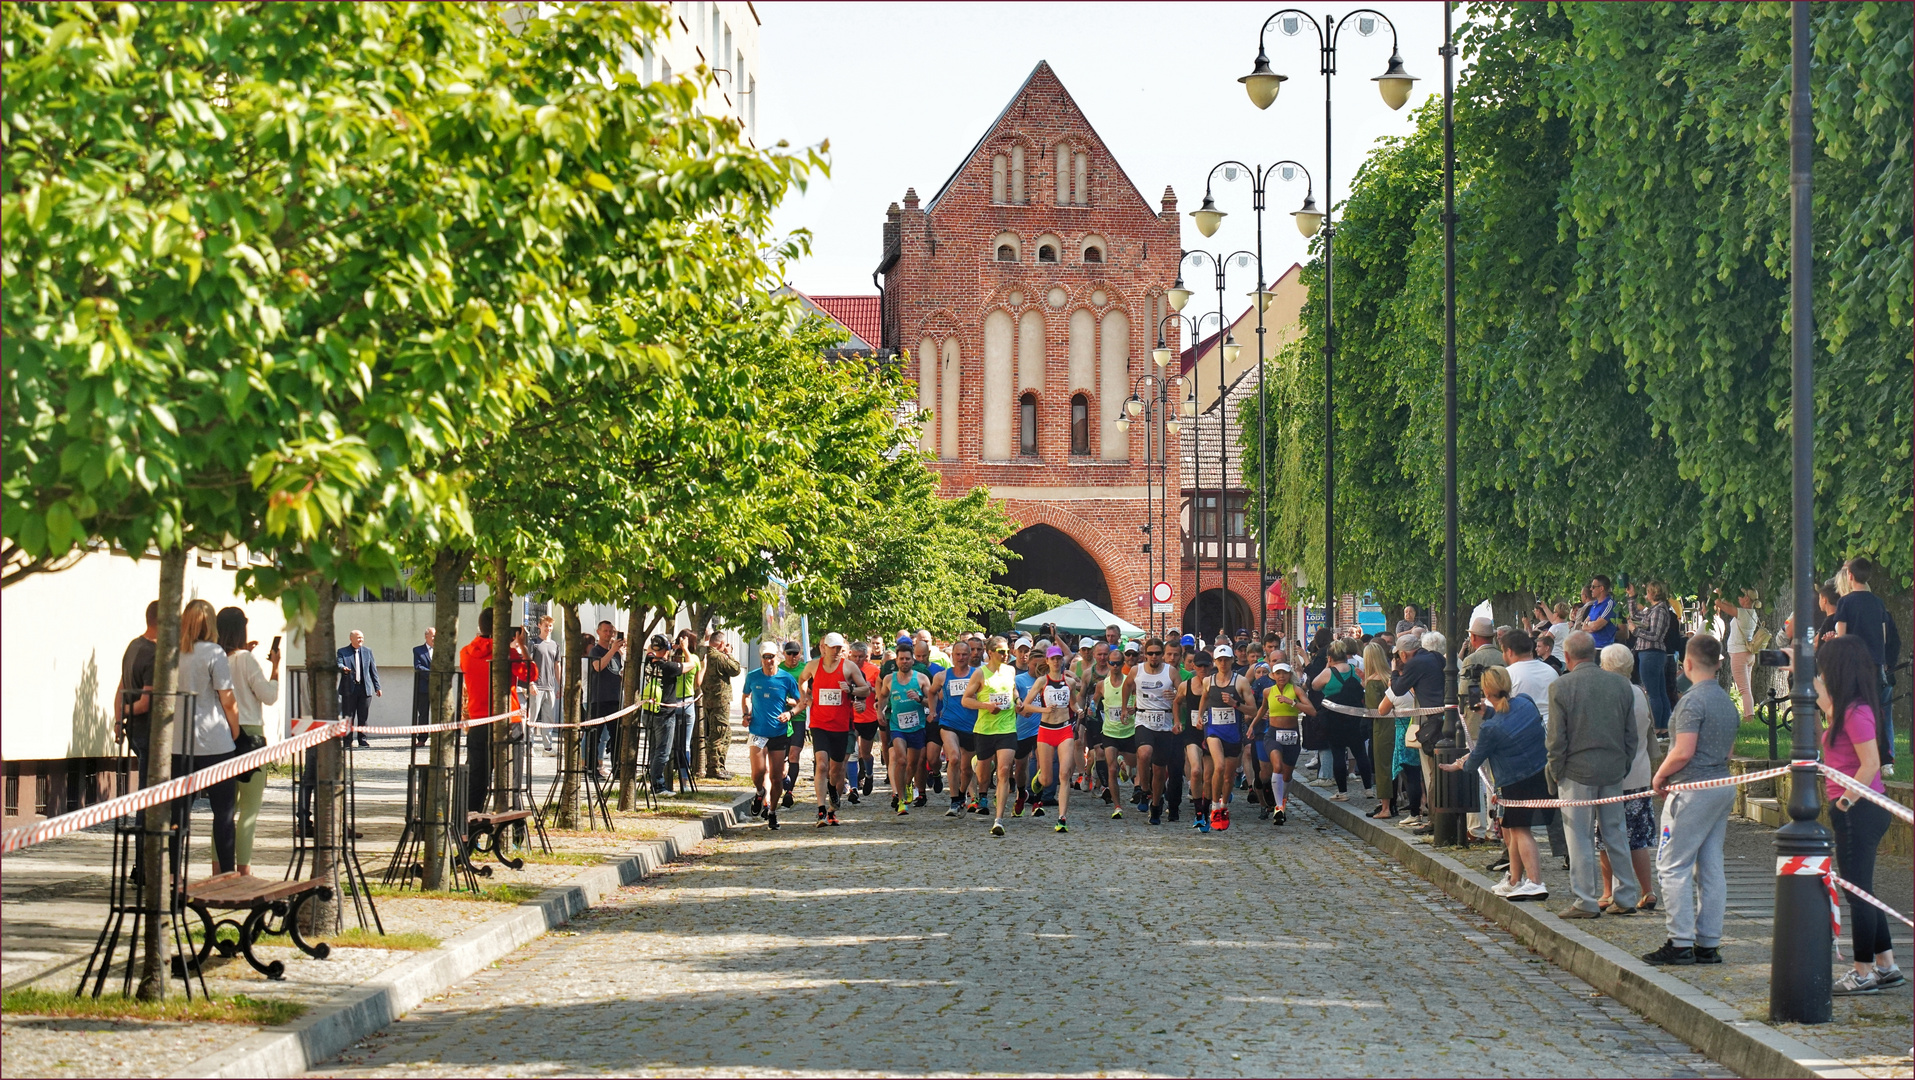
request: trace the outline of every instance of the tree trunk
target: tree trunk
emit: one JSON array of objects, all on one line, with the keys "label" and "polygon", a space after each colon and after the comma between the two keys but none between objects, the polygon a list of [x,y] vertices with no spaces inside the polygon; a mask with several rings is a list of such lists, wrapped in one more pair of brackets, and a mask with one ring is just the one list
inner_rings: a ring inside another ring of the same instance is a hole
[{"label": "tree trunk", "polygon": [[[565,699],[564,716],[569,724],[583,723],[587,718],[582,715],[582,691],[581,668],[584,657],[582,646],[583,633],[577,606],[573,604],[561,604],[565,637],[564,666],[561,685]],[[580,767],[581,731],[576,727],[560,728],[562,781],[557,827],[561,829],[577,829],[578,771]]]},{"label": "tree trunk", "polygon": [[[431,718],[434,723],[451,723],[460,719],[460,706],[456,688],[459,641],[459,584],[473,557],[469,551],[442,548],[436,554],[432,565],[435,637],[430,684],[432,703]],[[457,732],[440,732],[430,735],[430,756],[423,814],[425,820],[422,889],[437,890],[445,888],[447,859],[454,853],[446,851],[445,841],[452,789],[450,770]]]},{"label": "tree trunk", "polygon": [[[625,715],[619,722],[620,735],[616,777],[619,785],[618,810],[629,812],[634,806],[638,735],[642,728],[642,710]],[[646,625],[643,620],[645,610],[628,600],[627,645],[622,682],[622,707],[628,707],[637,701],[644,651]]]},{"label": "tree trunk", "polygon": [[[326,741],[315,747],[308,764],[314,770],[313,801],[313,875],[333,887],[335,900],[312,899],[301,909],[306,929],[318,936],[337,931],[340,911],[337,896],[338,855],[344,840],[343,754],[351,735]],[[336,611],[338,591],[333,582],[321,581],[318,587],[318,608],[314,626],[306,637],[306,656],[309,686],[312,694],[311,717],[323,723],[338,719],[338,674]]]},{"label": "tree trunk", "polygon": [[[160,552],[159,593],[159,617],[150,718],[149,748],[145,787],[160,784],[171,778],[171,752],[178,715],[174,693],[178,688],[179,627],[187,552],[183,544]],[[143,924],[141,973],[136,997],[142,1001],[162,1000],[167,994],[172,886],[170,881],[167,838],[171,831],[172,807],[166,802],[145,810],[146,829],[141,839],[144,873],[143,887],[148,916]]]},{"label": "tree trunk", "polygon": [[[511,667],[510,662],[512,595],[512,585],[505,556],[495,556],[492,562],[492,594],[490,598],[494,630],[490,685],[492,698],[487,715],[501,715],[511,708]],[[513,724],[502,721],[494,725],[490,746],[492,784],[491,803],[494,813],[508,810],[512,790]]]}]

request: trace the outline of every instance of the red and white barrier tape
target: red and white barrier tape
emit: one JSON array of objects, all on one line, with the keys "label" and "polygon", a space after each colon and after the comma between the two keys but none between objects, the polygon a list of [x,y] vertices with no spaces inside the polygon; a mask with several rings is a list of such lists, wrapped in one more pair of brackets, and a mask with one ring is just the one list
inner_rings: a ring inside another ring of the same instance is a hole
[{"label": "red and white barrier tape", "polygon": [[373,736],[419,735],[445,731],[462,730],[484,726],[503,720],[524,715],[521,709],[515,709],[504,713],[481,718],[461,720],[453,722],[411,726],[355,726],[351,729],[356,733]]},{"label": "red and white barrier tape", "polygon": [[1915,811],[1864,785],[1854,778],[1827,765],[1818,763],[1819,770],[1825,775],[1850,791],[1886,809],[1894,816],[1907,823],[1915,824]]},{"label": "red and white barrier tape", "polygon": [[1776,872],[1778,877],[1797,876],[1812,876],[1821,878],[1828,894],[1832,937],[1839,941],[1841,930],[1840,902],[1828,856],[1778,856],[1776,860]]},{"label": "red and white barrier tape", "polygon": [[1397,717],[1432,715],[1454,710],[1456,706],[1445,705],[1395,710],[1388,714],[1372,709],[1348,706],[1327,700],[1320,703],[1326,708],[1343,714],[1362,717],[1391,719]]},{"label": "red and white barrier tape", "polygon": [[536,722],[526,722],[526,726],[541,729],[587,728],[604,724],[635,712],[643,706],[642,701],[611,714],[588,721],[556,723]]},{"label": "red and white barrier tape", "polygon": [[192,794],[205,788],[345,734],[350,726],[342,721],[316,727],[276,744],[261,748],[180,777],[43,821],[6,830],[0,837],[0,853],[9,853],[155,805]]},{"label": "red and white barrier tape", "polygon": [[1830,871],[1826,876],[1833,885],[1837,885],[1908,926],[1915,929],[1915,920],[1896,911],[1877,898]]},{"label": "red and white barrier tape", "polygon": [[[1654,792],[1642,791],[1635,793],[1588,800],[1572,800],[1554,799],[1501,801],[1502,806],[1520,808],[1552,808],[1594,806],[1650,798]],[[1698,790],[1731,786],[1777,777],[1790,771],[1790,765],[1755,773],[1669,785],[1666,790],[1672,792]]]}]

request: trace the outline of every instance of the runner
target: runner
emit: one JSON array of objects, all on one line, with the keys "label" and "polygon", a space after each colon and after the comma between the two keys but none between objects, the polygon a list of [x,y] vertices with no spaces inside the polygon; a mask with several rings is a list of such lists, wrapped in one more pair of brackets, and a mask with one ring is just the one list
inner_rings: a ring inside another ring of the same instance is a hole
[{"label": "runner", "polygon": [[[986,663],[973,671],[966,685],[962,700],[963,707],[977,710],[974,731],[974,743],[977,762],[976,778],[984,813],[996,809],[991,836],[1004,837],[1002,810],[1010,795],[1017,744],[1015,701],[1015,670],[1008,661],[1009,648],[1002,637],[994,636],[986,642]],[[996,798],[994,803],[984,804],[985,792],[994,765],[996,774]]]},{"label": "runner", "polygon": [[844,784],[854,708],[853,695],[860,690],[868,692],[870,688],[861,671],[844,657],[845,641],[842,635],[835,632],[826,634],[821,644],[822,657],[805,666],[799,680],[810,708],[810,727],[814,750],[814,784],[817,802],[817,826],[838,826],[836,811]]},{"label": "runner", "polygon": [[1270,664],[1260,659],[1249,668],[1250,697],[1245,706],[1239,708],[1239,713],[1246,721],[1246,739],[1242,752],[1243,775],[1259,805],[1259,819],[1268,818],[1275,807],[1269,781],[1266,704],[1267,690],[1276,684],[1270,676]]},{"label": "runner", "polygon": [[[1064,673],[1065,653],[1061,647],[1049,646],[1043,659],[1033,664],[1039,677],[1025,699],[1026,706],[1037,710],[1039,721],[1036,754],[1038,769],[1037,785],[1040,789],[1055,783],[1058,812],[1054,832],[1067,833],[1068,785],[1061,781],[1075,768],[1076,746],[1073,724],[1079,685],[1076,679]],[[1043,816],[1043,807],[1040,801],[1033,811],[1033,816]]]},{"label": "runner", "polygon": [[1271,670],[1275,683],[1266,694],[1266,712],[1269,729],[1267,746],[1272,773],[1271,782],[1274,806],[1274,823],[1280,826],[1286,823],[1287,785],[1299,756],[1301,745],[1299,714],[1316,715],[1316,709],[1305,693],[1291,682],[1292,670],[1288,663],[1279,663]]},{"label": "runner", "polygon": [[878,706],[876,689],[880,679],[878,666],[870,662],[871,648],[865,640],[851,643],[852,661],[864,676],[866,684],[873,691],[857,693],[853,722],[858,744],[856,757],[846,765],[849,801],[858,806],[860,795],[870,795],[875,785],[873,743],[878,742],[878,754],[884,757],[884,713]]},{"label": "runner", "polygon": [[1176,702],[1177,724],[1180,746],[1176,759],[1169,761],[1170,771],[1166,801],[1169,821],[1179,821],[1185,776],[1187,778],[1194,819],[1193,828],[1204,831],[1209,829],[1209,816],[1204,727],[1205,723],[1200,696],[1196,689],[1197,680],[1209,678],[1212,672],[1212,657],[1206,652],[1192,651],[1188,666],[1179,666],[1171,659],[1174,650],[1166,648],[1166,665],[1176,667],[1179,681]]},{"label": "runner", "polygon": [[[937,675],[933,681],[934,725],[940,728],[943,754],[948,772],[948,792],[950,803],[946,817],[957,817],[965,807],[964,795],[971,787],[971,757],[975,749],[974,728],[977,716],[976,710],[965,706],[963,699],[974,670],[970,664],[970,646],[961,640],[952,646],[952,667]],[[970,805],[974,809],[977,805],[974,798]]]},{"label": "runner", "polygon": [[761,645],[761,668],[747,673],[743,686],[743,701],[755,795],[752,805],[752,816],[765,816],[769,829],[778,830],[779,771],[783,763],[790,731],[789,720],[800,700],[798,683],[778,666],[779,646],[767,640]]},{"label": "runner", "polygon": [[1164,762],[1172,761],[1181,750],[1181,737],[1174,712],[1177,672],[1164,664],[1164,643],[1154,636],[1145,640],[1143,650],[1144,664],[1130,671],[1124,687],[1123,702],[1133,713],[1138,731],[1136,790],[1147,792],[1151,826],[1162,824],[1164,788],[1169,769]]},{"label": "runner", "polygon": [[912,647],[908,641],[899,643],[894,674],[881,679],[876,701],[876,713],[888,716],[890,737],[887,773],[893,791],[892,806],[899,816],[905,816],[912,801],[911,785],[915,778],[920,786],[920,801],[923,781],[919,772],[919,760],[926,746],[927,700],[931,693],[931,680],[916,670]]},{"label": "runner", "polygon": [[1126,768],[1135,783],[1137,741],[1133,716],[1124,706],[1124,690],[1127,680],[1121,668],[1113,665],[1108,652],[1100,652],[1094,681],[1085,694],[1095,700],[1100,718],[1098,728],[1104,768],[1102,799],[1113,808],[1112,820],[1122,819],[1122,800],[1119,787],[1120,765]]},{"label": "runner", "polygon": [[1210,829],[1223,830],[1229,827],[1229,794],[1243,748],[1243,707],[1251,702],[1249,681],[1233,673],[1235,651],[1228,645],[1219,645],[1215,653],[1215,674],[1199,680],[1206,742],[1211,768],[1209,795],[1211,801],[1209,823]]},{"label": "runner", "polygon": [[[803,751],[807,735],[808,700],[801,693],[798,706],[790,719],[791,730],[784,776],[782,782],[782,807],[792,807],[794,802],[794,790],[800,771]],[[779,666],[782,671],[791,676],[794,682],[798,682],[806,666],[800,644],[794,641],[785,641],[782,651],[783,659]]]},{"label": "runner", "polygon": [[1020,656],[1017,668],[1014,692],[1017,742],[1013,782],[1016,789],[1016,800],[1012,817],[1021,817],[1027,805],[1036,807],[1039,795],[1032,781],[1041,709],[1027,707],[1027,698],[1040,676],[1039,669],[1046,667],[1043,649],[1049,644],[1026,646],[1020,641]]}]

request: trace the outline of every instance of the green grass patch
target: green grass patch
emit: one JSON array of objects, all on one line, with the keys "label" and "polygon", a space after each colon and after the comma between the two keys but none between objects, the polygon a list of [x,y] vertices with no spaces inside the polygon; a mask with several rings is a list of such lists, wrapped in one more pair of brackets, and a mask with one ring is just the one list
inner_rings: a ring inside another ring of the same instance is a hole
[{"label": "green grass patch", "polygon": [[275,999],[257,999],[242,995],[186,998],[178,993],[162,1001],[146,1002],[111,993],[95,998],[33,988],[6,991],[0,1002],[0,1013],[19,1015],[160,1021],[196,1021],[271,1026],[289,1022],[307,1011],[306,1003]]},{"label": "green grass patch", "polygon": [[[1733,753],[1738,756],[1765,758],[1769,757],[1769,727],[1759,718],[1741,724]],[[1909,726],[1906,716],[1899,716],[1894,741],[1896,762],[1899,766],[1896,779],[1907,779],[1909,763],[1912,759]],[[1789,758],[1792,735],[1791,730],[1778,728],[1776,734],[1778,758],[1785,759]]]},{"label": "green grass patch", "polygon": [[477,893],[460,890],[426,890],[415,888],[404,889],[380,884],[371,885],[368,893],[374,897],[413,898],[494,902],[504,904],[517,904],[536,897],[543,891],[544,886],[516,883],[486,884],[482,879]]},{"label": "green grass patch", "polygon": [[602,863],[606,857],[604,853],[557,851],[547,854],[534,849],[518,853],[527,864],[590,866]]},{"label": "green grass patch", "polygon": [[[424,951],[438,948],[442,943],[438,937],[421,932],[401,931],[384,934],[358,927],[354,927],[337,934],[317,939],[335,948],[364,948],[400,951]],[[289,934],[260,934],[255,940],[255,945],[295,947]],[[204,928],[196,922],[190,932],[191,940],[198,942],[204,939]],[[229,941],[236,941],[230,930],[222,935]]]}]

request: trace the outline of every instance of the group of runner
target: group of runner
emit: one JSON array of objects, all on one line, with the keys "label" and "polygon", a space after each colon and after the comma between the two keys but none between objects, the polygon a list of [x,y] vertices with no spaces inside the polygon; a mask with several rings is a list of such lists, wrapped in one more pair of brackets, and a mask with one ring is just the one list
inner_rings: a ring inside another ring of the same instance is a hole
[{"label": "group of runner", "polygon": [[1059,637],[973,637],[957,640],[946,654],[923,631],[898,638],[893,647],[826,634],[817,657],[806,661],[797,642],[763,642],[757,667],[744,678],[744,705],[754,787],[753,815],[779,829],[778,810],[794,806],[805,742],[812,744],[817,826],[835,827],[841,799],[856,805],[878,785],[876,758],[882,758],[893,811],[902,818],[939,795],[949,799],[945,817],[990,816],[992,836],[1004,836],[1004,815],[1042,817],[1055,806],[1054,832],[1067,833],[1071,791],[1084,791],[1121,820],[1127,804],[1155,825],[1178,820],[1187,793],[1197,831],[1228,830],[1236,791],[1250,791],[1262,817],[1285,824],[1288,784],[1301,748],[1300,718],[1317,710],[1285,662],[1266,663],[1257,644],[1200,651],[1194,638],[1081,639],[1073,650]]}]

